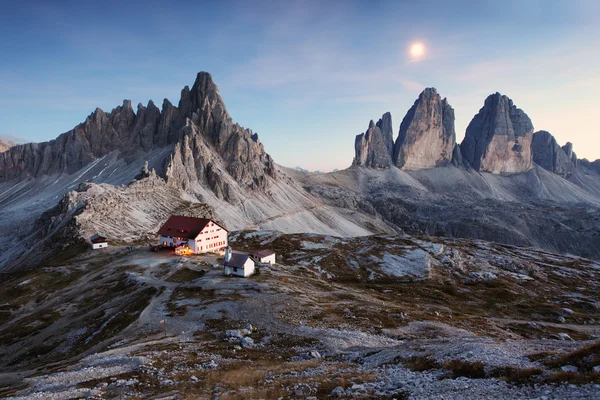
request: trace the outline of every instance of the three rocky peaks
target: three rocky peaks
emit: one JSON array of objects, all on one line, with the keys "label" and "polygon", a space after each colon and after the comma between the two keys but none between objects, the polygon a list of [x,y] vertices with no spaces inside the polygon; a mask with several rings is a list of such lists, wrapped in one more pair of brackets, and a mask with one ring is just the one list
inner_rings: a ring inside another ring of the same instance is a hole
[{"label": "three rocky peaks", "polygon": [[499,174],[509,174],[523,172],[531,168],[535,163],[548,170],[566,177],[570,176],[578,162],[570,142],[561,148],[549,132],[544,131],[534,132],[533,124],[524,111],[516,107],[511,99],[499,93],[492,94],[486,98],[483,106],[467,127],[465,137],[460,145],[456,143],[456,135],[454,125],[455,118],[453,109],[446,98],[442,99],[435,88],[428,88],[423,91],[402,120],[397,138],[394,143],[391,113],[387,113],[375,124],[371,120],[368,130],[356,136],[354,165],[374,169],[382,169],[394,166],[406,170],[415,170],[432,168],[450,165]]}]

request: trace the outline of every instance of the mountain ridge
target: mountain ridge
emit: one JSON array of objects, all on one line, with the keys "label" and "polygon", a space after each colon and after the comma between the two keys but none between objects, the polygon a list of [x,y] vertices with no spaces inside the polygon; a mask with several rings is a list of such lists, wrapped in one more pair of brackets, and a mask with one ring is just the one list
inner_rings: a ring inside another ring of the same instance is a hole
[{"label": "mountain ridge", "polygon": [[[151,239],[151,228],[173,209],[183,205],[209,209],[231,229],[266,229],[292,233],[315,233],[338,236],[352,236],[404,232],[438,236],[475,238],[515,245],[527,245],[600,258],[596,237],[600,237],[600,161],[577,160],[571,145],[555,146],[550,134],[533,133],[532,121],[505,96],[496,93],[487,98],[471,133],[478,152],[474,157],[469,146],[455,143],[454,110],[432,87],[423,91],[401,123],[398,137],[394,143],[391,112],[386,114],[355,139],[356,156],[350,169],[328,173],[309,173],[280,166],[267,154],[256,133],[233,122],[210,74],[201,72],[191,87],[183,87],[177,107],[165,98],[161,110],[150,100],[146,106],[139,104],[135,113],[129,100],[107,113],[97,108],[81,124],[48,143],[17,145],[0,155],[0,229],[19,233],[0,237],[0,247],[12,249],[0,255],[0,269],[11,267],[11,261],[21,260],[21,265],[35,266],[40,260],[36,253],[19,245],[25,241],[48,245],[48,251],[62,247],[62,238],[73,235],[85,240],[93,228],[118,233],[118,227],[104,226],[100,221],[118,225],[120,209],[130,242]],[[156,198],[148,203],[136,192],[145,185],[136,183],[142,169],[144,179],[155,178],[146,194]],[[574,165],[568,176],[556,168],[555,156],[560,151]],[[515,145],[525,146],[524,137],[533,139],[528,156],[523,149],[514,150]],[[511,152],[526,154],[513,163]],[[116,189],[98,189],[97,185],[114,185]],[[506,140],[490,147],[496,136]],[[82,215],[70,212],[74,209],[88,210]],[[550,157],[550,164],[538,160]],[[53,209],[44,217],[41,212]],[[501,167],[506,160],[510,168]],[[131,203],[123,209],[121,202]],[[54,221],[63,221],[57,228]]]}]

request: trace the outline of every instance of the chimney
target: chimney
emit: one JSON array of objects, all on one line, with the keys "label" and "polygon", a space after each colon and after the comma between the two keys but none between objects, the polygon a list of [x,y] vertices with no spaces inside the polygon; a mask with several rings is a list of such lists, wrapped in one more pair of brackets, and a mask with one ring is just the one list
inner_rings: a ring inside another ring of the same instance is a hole
[{"label": "chimney", "polygon": [[225,251],[225,256],[224,260],[225,262],[229,262],[231,258],[231,254],[230,247],[228,246]]}]

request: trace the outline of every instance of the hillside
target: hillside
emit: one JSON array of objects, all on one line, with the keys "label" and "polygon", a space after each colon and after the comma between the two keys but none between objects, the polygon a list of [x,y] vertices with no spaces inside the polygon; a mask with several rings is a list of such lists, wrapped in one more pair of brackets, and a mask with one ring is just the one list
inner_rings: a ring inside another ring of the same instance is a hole
[{"label": "hillside", "polygon": [[[280,260],[276,266],[261,265],[259,274],[249,279],[224,277],[213,255],[178,258],[167,252],[152,253],[142,246],[131,252],[115,245],[107,251],[86,251],[67,262],[51,264],[37,270],[4,274],[0,290],[2,301],[0,336],[0,395],[21,398],[49,398],[187,395],[231,398],[326,397],[342,391],[346,398],[489,398],[531,398],[540,396],[594,398],[599,377],[591,370],[600,360],[595,343],[600,334],[597,296],[600,266],[591,260],[532,249],[467,240],[434,240],[404,235],[383,235],[355,238],[300,234],[287,235],[271,231],[233,232],[232,243],[236,249],[273,248]],[[569,364],[579,372],[564,374],[561,369]],[[557,386],[553,384],[576,382],[577,386]],[[241,332],[250,323],[256,330]]]}]

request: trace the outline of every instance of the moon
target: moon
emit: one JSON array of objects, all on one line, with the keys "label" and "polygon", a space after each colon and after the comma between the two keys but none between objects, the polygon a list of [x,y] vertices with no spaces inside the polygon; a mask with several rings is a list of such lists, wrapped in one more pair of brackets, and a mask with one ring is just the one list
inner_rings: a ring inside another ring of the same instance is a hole
[{"label": "moon", "polygon": [[415,42],[410,45],[409,52],[410,55],[412,60],[418,60],[422,59],[426,52],[426,49],[424,44],[420,42]]}]

